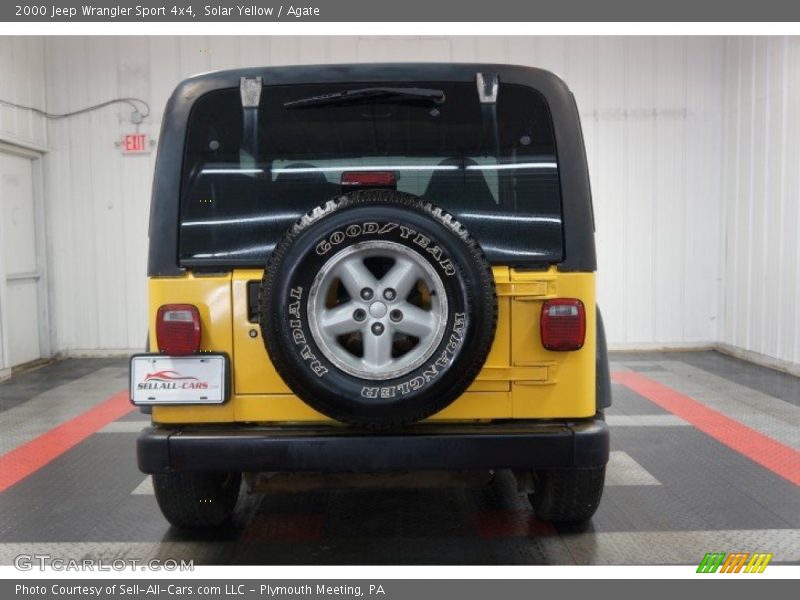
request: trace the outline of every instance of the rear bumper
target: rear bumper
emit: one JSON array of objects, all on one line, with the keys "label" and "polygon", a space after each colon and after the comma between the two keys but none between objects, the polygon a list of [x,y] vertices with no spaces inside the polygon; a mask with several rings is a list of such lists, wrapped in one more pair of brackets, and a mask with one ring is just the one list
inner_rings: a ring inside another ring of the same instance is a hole
[{"label": "rear bumper", "polygon": [[296,471],[363,472],[410,470],[519,469],[589,467],[607,464],[609,453],[609,431],[603,419],[599,418],[566,423],[521,422],[480,425],[421,425],[396,433],[356,433],[345,428],[329,427],[315,429],[307,427],[287,428],[248,426],[159,426],[145,428],[136,442],[139,469],[146,473],[182,471]]}]

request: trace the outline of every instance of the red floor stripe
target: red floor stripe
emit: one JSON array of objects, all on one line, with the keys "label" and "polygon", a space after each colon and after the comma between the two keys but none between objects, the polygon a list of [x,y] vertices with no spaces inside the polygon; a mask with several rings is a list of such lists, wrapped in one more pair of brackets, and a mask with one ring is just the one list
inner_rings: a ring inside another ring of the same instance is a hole
[{"label": "red floor stripe", "polygon": [[612,374],[613,381],[620,383],[666,410],[688,422],[701,431],[795,485],[800,485],[800,452],[773,439],[699,402],[668,387],[634,372],[616,372]]},{"label": "red floor stripe", "polygon": [[530,510],[492,510],[490,511],[482,511],[477,514],[475,520],[475,526],[478,536],[482,538],[535,537],[552,536],[558,533],[554,525],[538,520]]},{"label": "red floor stripe", "polygon": [[305,541],[321,539],[324,531],[324,515],[312,514],[286,514],[284,515],[258,515],[250,522],[240,538],[241,542],[276,541]]},{"label": "red floor stripe", "polygon": [[132,411],[134,407],[130,404],[128,391],[123,391],[26,443],[0,456],[0,493],[43,467],[103,427]]}]

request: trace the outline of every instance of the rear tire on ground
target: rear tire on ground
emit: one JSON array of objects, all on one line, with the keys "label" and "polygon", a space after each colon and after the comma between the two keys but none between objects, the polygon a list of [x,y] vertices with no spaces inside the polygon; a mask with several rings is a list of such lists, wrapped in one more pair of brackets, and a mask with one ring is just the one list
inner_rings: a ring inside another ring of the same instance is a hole
[{"label": "rear tire on ground", "polygon": [[174,526],[188,528],[216,527],[229,520],[233,513],[239,494],[241,483],[241,473],[178,472],[152,474],[155,496],[164,517]]},{"label": "rear tire on ground", "polygon": [[537,470],[534,474],[534,492],[528,496],[537,517],[545,521],[560,523],[581,523],[589,520],[597,510],[602,496],[605,476],[605,466],[588,468]]}]

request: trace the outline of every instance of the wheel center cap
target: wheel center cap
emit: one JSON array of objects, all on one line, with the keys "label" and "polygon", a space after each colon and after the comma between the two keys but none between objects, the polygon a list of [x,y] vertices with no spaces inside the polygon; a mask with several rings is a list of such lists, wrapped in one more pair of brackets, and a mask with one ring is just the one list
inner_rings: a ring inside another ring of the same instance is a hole
[{"label": "wheel center cap", "polygon": [[381,318],[385,316],[387,312],[387,306],[382,302],[377,301],[371,304],[369,308],[370,315],[374,318]]}]

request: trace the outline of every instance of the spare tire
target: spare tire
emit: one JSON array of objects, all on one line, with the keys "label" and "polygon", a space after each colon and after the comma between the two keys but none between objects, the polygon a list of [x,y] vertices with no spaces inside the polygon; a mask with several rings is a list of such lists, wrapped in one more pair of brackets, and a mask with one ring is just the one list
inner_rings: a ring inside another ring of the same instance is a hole
[{"label": "spare tire", "polygon": [[260,290],[260,324],[265,346],[275,368],[295,394],[314,409],[334,419],[369,428],[386,428],[410,424],[440,411],[464,392],[480,371],[493,342],[497,316],[497,304],[492,270],[479,246],[451,215],[414,196],[390,190],[360,191],[334,199],[304,216],[278,243],[266,267]]}]

